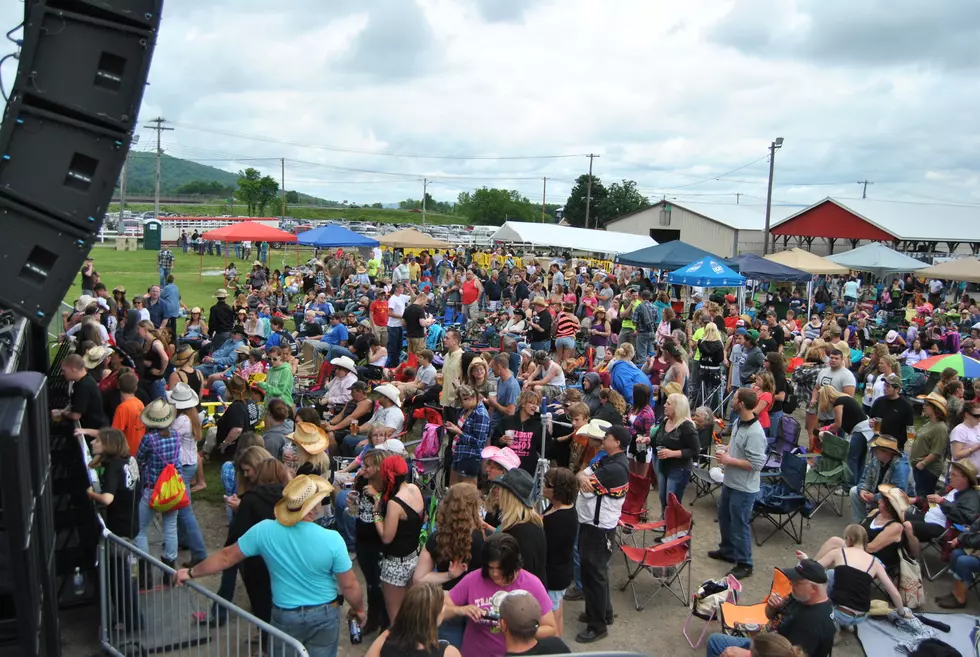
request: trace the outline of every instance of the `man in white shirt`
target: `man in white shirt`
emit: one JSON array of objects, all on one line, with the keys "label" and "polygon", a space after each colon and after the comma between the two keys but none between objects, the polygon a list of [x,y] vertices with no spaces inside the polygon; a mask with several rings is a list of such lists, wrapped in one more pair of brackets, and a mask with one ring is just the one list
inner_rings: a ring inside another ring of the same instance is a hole
[{"label": "man in white shirt", "polygon": [[939,305],[943,299],[944,295],[943,293],[944,289],[944,285],[942,281],[935,279],[931,279],[928,284],[929,286],[929,301],[934,307]]},{"label": "man in white shirt", "polygon": [[404,287],[402,283],[398,282],[393,285],[391,296],[388,301],[388,340],[387,345],[388,357],[386,367],[395,368],[400,364],[404,327],[403,315],[407,306],[410,301],[410,297],[404,293]]}]

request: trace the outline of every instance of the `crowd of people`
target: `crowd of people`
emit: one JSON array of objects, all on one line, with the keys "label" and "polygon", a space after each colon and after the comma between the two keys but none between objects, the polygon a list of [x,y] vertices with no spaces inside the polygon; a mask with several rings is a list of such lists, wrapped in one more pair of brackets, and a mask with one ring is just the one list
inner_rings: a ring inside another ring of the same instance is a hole
[{"label": "crowd of people", "polygon": [[[546,257],[495,250],[329,252],[299,267],[268,270],[265,256],[243,274],[231,263],[209,309],[185,306],[174,281],[172,253],[165,246],[157,256],[161,283],[130,297],[122,285],[109,293],[90,260],[82,273],[82,294],[64,319],[65,339],[73,342],[61,370],[71,386],[70,403],[52,416],[77,422],[102,473],[101,493],[89,492],[112,520],[109,529],[145,550],[154,515],[163,516],[163,562],[176,570],[175,583],[222,572],[220,595],[230,601],[240,572],[254,614],[304,643],[311,655],[335,655],[343,607],[372,643],[368,655],[553,654],[568,652],[565,637],[588,644],[606,637],[614,620],[608,572],[632,470],[650,462],[658,500],[649,513],[662,515],[671,494],[682,501],[696,466],[707,464],[722,470],[717,517],[720,541],[706,556],[729,564],[739,580],[753,575],[751,520],[770,451],[796,413],[805,429],[797,448],[816,452],[831,433],[846,440],[851,523],[810,558],[785,566],[793,597],[768,599],[777,634],[746,639],[712,636],[707,654],[828,655],[838,632],[866,619],[870,608],[869,578],[878,580],[899,614],[908,618],[907,600],[895,589],[901,558],[934,542],[951,550],[952,592],[937,599],[942,607],[961,608],[979,568],[980,407],[972,381],[950,373],[915,381],[904,368],[939,352],[971,355],[980,336],[980,309],[966,293],[951,301],[930,281],[897,278],[888,285],[847,276],[819,280],[811,315],[800,290],[762,283],[760,292],[688,290],[666,284],[657,273],[558,254]],[[206,486],[204,462],[220,466],[230,520],[225,548],[208,556],[189,497]],[[185,484],[188,504],[167,508],[154,492],[171,464]],[[584,600],[584,613],[567,619],[566,600]],[[225,614],[217,606],[203,623],[221,625]],[[178,569],[178,545],[190,547],[190,558]],[[438,463],[437,476],[422,463]]]}]

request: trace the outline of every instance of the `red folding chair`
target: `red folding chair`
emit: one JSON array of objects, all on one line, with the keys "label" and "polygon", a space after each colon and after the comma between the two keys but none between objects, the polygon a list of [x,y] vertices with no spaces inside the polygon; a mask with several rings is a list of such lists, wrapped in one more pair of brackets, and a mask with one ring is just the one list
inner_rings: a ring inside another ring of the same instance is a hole
[{"label": "red folding chair", "polygon": [[[691,515],[671,492],[668,496],[668,503],[664,521],[646,524],[651,528],[663,527],[665,534],[660,544],[653,547],[638,547],[619,544],[624,556],[627,575],[627,580],[619,589],[624,590],[629,586],[633,595],[635,608],[639,611],[663,590],[667,590],[686,606],[690,605],[689,593],[691,585],[691,531],[693,524]],[[656,586],[655,590],[641,603],[636,587],[638,575],[643,572],[649,573]],[[686,588],[682,578],[686,572],[687,583]]]}]

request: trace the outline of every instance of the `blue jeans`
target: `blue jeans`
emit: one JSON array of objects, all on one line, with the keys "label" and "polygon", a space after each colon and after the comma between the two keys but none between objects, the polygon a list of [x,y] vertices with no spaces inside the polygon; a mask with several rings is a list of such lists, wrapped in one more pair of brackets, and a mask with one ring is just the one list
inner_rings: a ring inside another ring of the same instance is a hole
[{"label": "blue jeans", "polygon": [[147,391],[151,398],[151,401],[162,398],[166,399],[166,382],[163,378],[147,382]]},{"label": "blue jeans", "polygon": [[673,468],[664,476],[658,466],[658,493],[661,504],[662,511],[665,511],[667,507],[668,494],[673,493],[677,498],[678,502],[682,502],[683,498],[684,492],[690,480],[690,471],[683,468]]},{"label": "blue jeans", "polygon": [[160,282],[160,286],[162,287],[166,285],[166,277],[170,274],[170,270],[166,269],[162,267],[158,267],[159,278]]},{"label": "blue jeans", "polygon": [[463,637],[466,626],[466,618],[456,617],[451,619],[443,621],[439,626],[438,631],[438,638],[447,642],[458,649],[461,649]]},{"label": "blue jeans", "polygon": [[[149,503],[152,492],[152,489],[144,489],[139,505],[138,514],[139,530],[134,540],[135,546],[145,552],[149,551],[147,536],[147,531],[157,513],[150,508]],[[163,558],[171,562],[175,562],[178,554],[177,523],[178,517],[178,511],[171,511],[162,514],[163,542]]]},{"label": "blue jeans", "polygon": [[767,436],[775,443],[776,438],[778,437],[781,425],[781,421],[784,415],[784,411],[770,412],[770,428]]},{"label": "blue jeans", "polygon": [[741,564],[752,566],[750,521],[757,493],[750,493],[736,490],[724,485],[721,491],[718,509],[718,517],[721,540],[719,547],[723,554]]},{"label": "blue jeans", "polygon": [[388,338],[387,347],[388,357],[386,365],[389,368],[395,368],[400,364],[403,335],[403,327],[394,327],[388,326]]},{"label": "blue jeans", "polygon": [[227,383],[223,381],[215,381],[210,385],[210,389],[213,394],[219,399],[226,402]]},{"label": "blue jeans", "polygon": [[536,351],[541,350],[547,352],[551,351],[551,340],[543,340],[545,341],[531,342],[529,346],[532,351]]},{"label": "blue jeans", "polygon": [[958,548],[952,551],[950,558],[950,566],[954,579],[967,584],[971,583],[976,574],[980,571],[980,558],[972,555],[967,555],[963,549]]},{"label": "blue jeans", "polygon": [[349,349],[339,345],[330,345],[327,351],[326,359],[328,362],[340,357],[346,356],[356,363],[358,359]]},{"label": "blue jeans", "polygon": [[654,339],[655,335],[652,331],[636,332],[636,350],[635,363],[641,363],[645,362],[646,358],[654,353]]},{"label": "blue jeans", "polygon": [[341,447],[342,454],[346,456],[347,455],[353,456],[357,454],[357,445],[362,441],[367,440],[367,436],[360,434],[347,434],[343,439]]},{"label": "blue jeans", "polygon": [[751,638],[736,637],[718,633],[709,635],[706,646],[706,657],[719,657],[724,650],[729,647],[735,647],[749,649],[751,644]]},{"label": "blue jeans", "polygon": [[[179,510],[177,516],[178,543],[185,545],[190,549],[193,561],[207,559],[207,551],[191,503]],[[182,478],[187,489],[188,498],[190,501],[190,489],[199,465],[182,465],[181,470]]]},{"label": "blue jeans", "polygon": [[576,533],[575,540],[573,547],[573,572],[575,585],[580,591],[582,588],[581,561],[578,546],[578,533]]},{"label": "blue jeans", "polygon": [[356,527],[356,518],[347,513],[347,500],[351,489],[339,489],[335,502],[334,515],[336,523],[336,528],[344,540],[347,547],[348,551],[353,551],[356,546],[356,539],[355,535]]},{"label": "blue jeans", "polygon": [[861,480],[868,450],[868,442],[863,433],[859,432],[851,433],[849,440],[849,448],[847,458],[847,465],[851,472],[851,477],[848,483],[855,484]]},{"label": "blue jeans", "polygon": [[272,610],[271,625],[291,636],[302,643],[311,657],[337,657],[340,620],[340,608],[329,603],[316,606],[304,607],[288,610],[274,606]]}]

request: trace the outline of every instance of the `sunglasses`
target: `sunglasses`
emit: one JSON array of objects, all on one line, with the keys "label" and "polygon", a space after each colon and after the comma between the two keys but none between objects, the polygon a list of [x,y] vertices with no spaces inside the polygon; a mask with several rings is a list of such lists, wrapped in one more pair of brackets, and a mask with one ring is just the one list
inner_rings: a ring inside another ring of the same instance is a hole
[{"label": "sunglasses", "polygon": [[980,413],[970,413],[971,416],[975,418],[980,418]]}]

